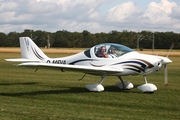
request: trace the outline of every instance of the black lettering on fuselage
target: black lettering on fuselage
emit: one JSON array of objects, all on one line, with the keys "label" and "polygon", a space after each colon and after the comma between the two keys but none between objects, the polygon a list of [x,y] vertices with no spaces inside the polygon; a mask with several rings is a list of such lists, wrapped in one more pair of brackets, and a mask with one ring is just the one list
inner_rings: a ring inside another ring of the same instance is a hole
[{"label": "black lettering on fuselage", "polygon": [[49,61],[48,59],[46,63],[51,63],[50,59]]},{"label": "black lettering on fuselage", "polygon": [[47,60],[46,64],[47,63],[60,64],[66,64],[66,60],[54,60],[50,61],[52,60]]},{"label": "black lettering on fuselage", "polygon": [[52,63],[57,64],[66,64],[66,61],[64,60],[53,60]]}]

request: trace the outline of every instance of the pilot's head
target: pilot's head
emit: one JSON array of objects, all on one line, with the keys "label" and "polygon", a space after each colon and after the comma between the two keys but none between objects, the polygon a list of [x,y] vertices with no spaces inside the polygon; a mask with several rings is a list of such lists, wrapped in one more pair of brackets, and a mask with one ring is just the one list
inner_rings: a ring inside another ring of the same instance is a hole
[{"label": "pilot's head", "polygon": [[105,53],[106,51],[106,47],[105,46],[101,46],[100,51],[101,53]]},{"label": "pilot's head", "polygon": [[115,52],[115,48],[114,47],[110,47],[109,51],[108,52],[112,54],[116,53]]}]

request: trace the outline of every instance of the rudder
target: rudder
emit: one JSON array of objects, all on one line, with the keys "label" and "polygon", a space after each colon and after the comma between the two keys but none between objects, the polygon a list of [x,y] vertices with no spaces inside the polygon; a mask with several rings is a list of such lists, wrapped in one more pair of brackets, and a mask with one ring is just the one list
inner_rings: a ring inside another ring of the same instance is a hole
[{"label": "rudder", "polygon": [[41,50],[29,37],[20,37],[19,39],[20,43],[21,53],[21,57],[26,59],[33,60],[42,60],[48,58]]}]

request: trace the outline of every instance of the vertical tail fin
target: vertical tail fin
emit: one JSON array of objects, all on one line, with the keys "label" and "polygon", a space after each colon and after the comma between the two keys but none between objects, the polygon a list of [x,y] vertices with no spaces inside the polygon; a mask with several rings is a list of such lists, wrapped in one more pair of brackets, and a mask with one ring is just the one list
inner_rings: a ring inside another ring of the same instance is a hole
[{"label": "vertical tail fin", "polygon": [[6,61],[17,62],[37,62],[48,58],[35,43],[28,37],[20,37],[19,39],[20,43],[21,55],[22,58],[16,59],[6,59]]},{"label": "vertical tail fin", "polygon": [[34,60],[42,60],[48,58],[40,49],[29,37],[20,37],[19,39],[20,43],[21,53],[21,57],[24,58]]}]

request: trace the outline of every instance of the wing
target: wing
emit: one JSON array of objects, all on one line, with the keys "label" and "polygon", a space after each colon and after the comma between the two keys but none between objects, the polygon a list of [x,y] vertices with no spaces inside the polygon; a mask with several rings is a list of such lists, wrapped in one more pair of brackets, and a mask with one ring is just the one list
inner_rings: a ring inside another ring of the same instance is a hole
[{"label": "wing", "polygon": [[17,58],[13,59],[5,59],[6,61],[11,62],[40,62],[40,60],[35,60],[23,58]]},{"label": "wing", "polygon": [[42,63],[30,62],[32,63],[22,63],[17,65],[20,66],[29,67],[42,68],[40,67],[47,68],[54,68],[58,69],[62,71],[74,71],[81,72],[89,74],[99,75],[108,74],[106,75],[110,74],[114,74],[123,72],[123,69],[121,68],[104,67],[98,67],[88,66],[76,65],[72,65],[58,64]]}]

